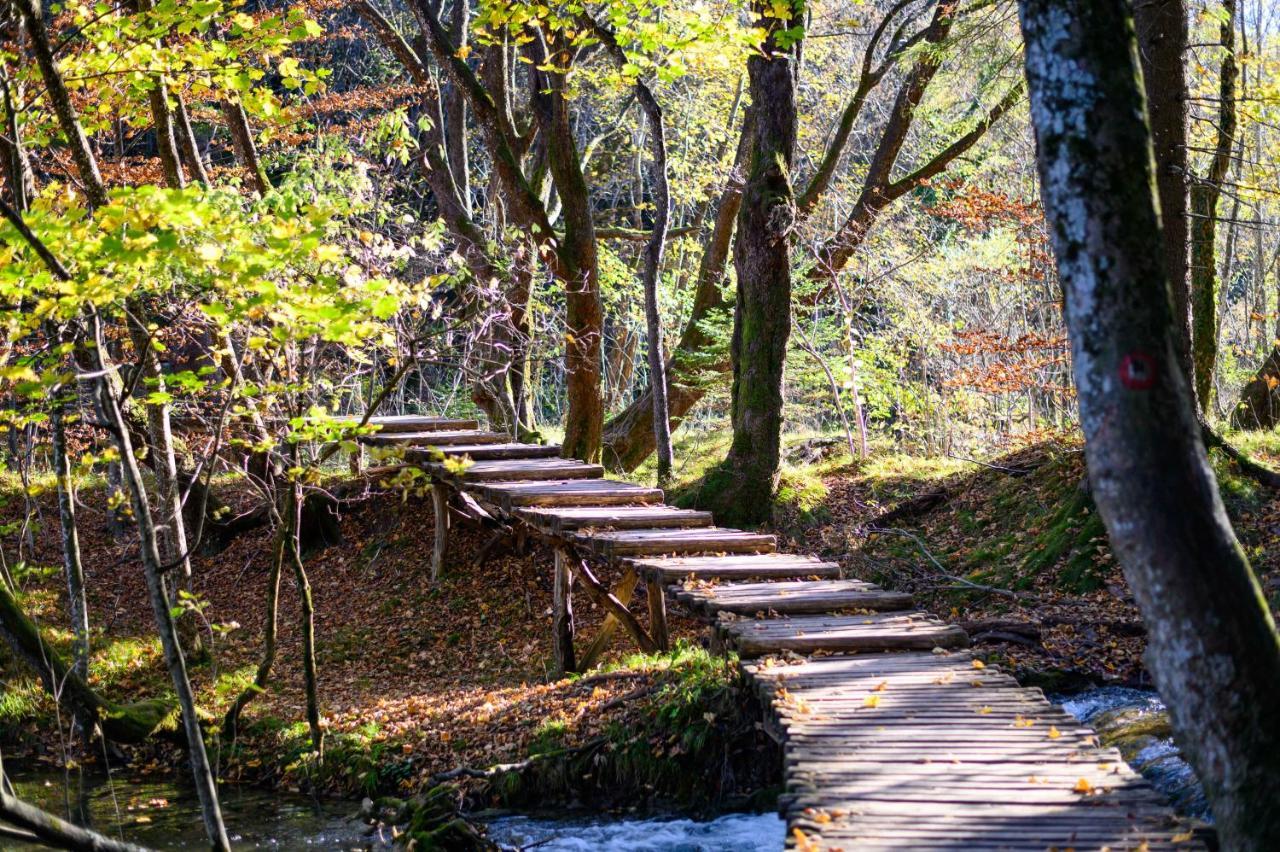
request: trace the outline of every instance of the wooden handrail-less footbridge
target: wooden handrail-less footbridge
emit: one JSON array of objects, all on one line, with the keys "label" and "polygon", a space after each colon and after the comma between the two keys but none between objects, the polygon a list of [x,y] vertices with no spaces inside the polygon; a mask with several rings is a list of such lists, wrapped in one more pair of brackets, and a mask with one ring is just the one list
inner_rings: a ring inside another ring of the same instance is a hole
[{"label": "wooden handrail-less footbridge", "polygon": [[[602,634],[623,627],[644,651],[667,648],[667,599],[710,622],[717,646],[738,652],[744,674],[770,709],[767,728],[784,746],[786,791],[781,802],[790,844],[802,849],[1137,850],[1204,849],[1204,844],[1114,749],[1100,747],[1095,733],[1046,700],[1041,690],[1021,688],[1011,676],[984,665],[965,650],[969,639],[961,629],[913,609],[910,596],[842,577],[839,565],[810,556],[777,553],[774,536],[716,527],[709,514],[666,506],[660,490],[604,479],[602,467],[560,457],[558,447],[511,442],[505,434],[483,431],[475,421],[414,416],[373,418],[380,431],[361,440],[366,444],[404,447],[406,460],[420,464],[430,477],[437,526],[431,576],[440,575],[451,509],[550,540],[556,549],[554,625],[557,663],[573,670],[572,588],[577,582],[609,613]],[[593,574],[590,563],[610,562],[624,569],[624,579],[610,591]],[[648,631],[627,605],[638,580],[647,585]],[[463,469],[442,460],[463,455],[473,462]],[[598,640],[583,656],[591,663],[605,643]]]}]

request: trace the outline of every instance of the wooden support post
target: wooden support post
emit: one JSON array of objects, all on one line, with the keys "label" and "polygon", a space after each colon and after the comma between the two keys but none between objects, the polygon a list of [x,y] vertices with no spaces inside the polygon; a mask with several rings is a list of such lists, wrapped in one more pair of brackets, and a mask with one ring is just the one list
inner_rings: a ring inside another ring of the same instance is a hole
[{"label": "wooden support post", "polygon": [[364,444],[357,442],[356,449],[351,452],[349,457],[350,471],[353,476],[360,476],[365,471],[365,453]]},{"label": "wooden support post", "polygon": [[667,621],[665,592],[662,584],[657,577],[650,577],[646,582],[650,623],[650,633],[657,648],[664,652],[669,650],[669,635]]},{"label": "wooden support post", "polygon": [[570,569],[570,555],[562,548],[556,547],[555,552],[555,567],[553,601],[553,646],[555,674],[561,675],[574,671],[576,667],[574,647],[574,632],[572,602],[573,573]]},{"label": "wooden support post", "polygon": [[434,529],[435,533],[432,556],[431,577],[432,582],[438,581],[442,571],[446,551],[449,525],[449,511],[447,498],[442,484],[437,483],[432,485],[431,490],[434,519]]}]

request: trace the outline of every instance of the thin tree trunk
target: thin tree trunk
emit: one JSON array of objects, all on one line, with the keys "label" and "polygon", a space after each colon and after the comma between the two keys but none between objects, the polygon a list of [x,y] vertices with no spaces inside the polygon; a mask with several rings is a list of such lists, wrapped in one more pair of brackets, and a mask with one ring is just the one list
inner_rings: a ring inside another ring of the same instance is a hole
[{"label": "thin tree trunk", "polygon": [[239,102],[224,100],[221,105],[237,162],[247,174],[250,185],[258,195],[264,195],[271,190],[271,184],[261,163],[247,115]]},{"label": "thin tree trunk", "polygon": [[[207,836],[215,849],[229,850],[230,846],[218,802],[216,784],[207,755],[194,694],[186,668],[186,663],[171,612],[163,574],[163,564],[148,496],[132,445],[128,425],[109,382],[102,378],[95,381],[100,409],[113,433],[119,453],[123,477],[129,493],[140,540],[140,552],[147,586],[165,659],[181,711],[193,777],[198,795]],[[107,369],[101,352],[105,344],[98,318],[93,316],[93,350],[97,370],[105,375]]]},{"label": "thin tree trunk", "polygon": [[279,592],[283,566],[289,547],[287,542],[297,534],[293,522],[297,515],[289,510],[286,504],[279,513],[279,524],[273,545],[272,558],[267,584],[266,615],[263,638],[263,652],[252,684],[241,691],[225,714],[222,726],[222,734],[229,739],[234,739],[238,733],[240,716],[252,699],[264,691],[269,681],[277,651]]},{"label": "thin tree trunk", "polygon": [[1220,27],[1220,38],[1225,51],[1220,71],[1218,96],[1217,133],[1214,153],[1206,177],[1194,179],[1190,189],[1190,282],[1189,297],[1192,327],[1191,342],[1196,396],[1201,412],[1206,414],[1212,410],[1219,317],[1217,311],[1217,272],[1215,260],[1217,208],[1223,182],[1230,163],[1236,128],[1235,81],[1237,72],[1234,47],[1236,0],[1221,0],[1225,17]]},{"label": "thin tree trunk", "polygon": [[[749,110],[741,131],[733,168],[726,177],[717,208],[713,229],[702,255],[690,314],[665,372],[668,380],[668,413],[670,426],[673,430],[703,397],[712,379],[729,369],[728,352],[714,351],[714,337],[704,326],[720,317],[727,317],[731,305],[723,290],[726,269],[742,199],[744,177],[754,131]],[[655,432],[652,421],[654,406],[651,389],[647,388],[607,424],[604,439],[604,461],[615,470],[633,470],[655,451]]]},{"label": "thin tree trunk", "polygon": [[[649,86],[637,78],[635,85],[636,96],[648,121],[648,133],[651,158],[650,178],[654,216],[652,231],[646,245],[643,278],[647,339],[647,359],[650,376],[649,393],[652,400],[652,421],[654,444],[658,455],[657,480],[660,487],[667,487],[672,476],[673,454],[668,401],[666,359],[658,294],[658,288],[669,227],[671,207],[665,130],[662,110]],[[612,31],[592,20],[594,30],[619,65],[625,67],[627,60]]]},{"label": "thin tree trunk", "polygon": [[209,185],[209,178],[197,141],[185,100],[180,93],[175,92],[173,115],[177,143],[181,158],[193,180],[204,185]]},{"label": "thin tree trunk", "polygon": [[1205,785],[1225,850],[1272,850],[1280,829],[1280,641],[1260,587],[1228,521],[1204,447],[1192,397],[1177,358],[1176,332],[1152,186],[1150,141],[1142,114],[1126,0],[1020,0],[1042,193],[1064,292],[1092,494],[1148,630],[1147,665],[1170,711],[1176,739]]},{"label": "thin tree trunk", "polygon": [[738,283],[731,351],[733,374],[731,405],[733,440],[727,458],[706,477],[704,501],[723,523],[736,526],[762,523],[770,519],[779,466],[783,392],[783,376],[791,316],[790,235],[796,219],[795,198],[790,176],[797,135],[795,63],[798,44],[781,48],[775,34],[801,23],[795,10],[782,18],[767,16],[763,4],[755,7],[768,34],[761,51],[748,58],[748,71],[755,130],[733,254]]},{"label": "thin tree trunk", "polygon": [[[12,205],[19,212],[25,212],[35,192],[34,175],[23,143],[17,106],[22,100],[22,90],[17,81],[12,78],[7,64],[0,63],[0,97],[3,101],[4,130],[0,132],[0,170],[3,174]],[[19,50],[24,40],[22,18],[16,15],[11,25],[12,44]]]},{"label": "thin tree trunk", "polygon": [[1136,0],[1133,6],[1156,169],[1155,174],[1163,236],[1163,256],[1166,273],[1171,285],[1178,357],[1187,376],[1192,377],[1190,315],[1188,296],[1187,146],[1187,86],[1185,66],[1188,39],[1186,13],[1183,0]]},{"label": "thin tree trunk", "polygon": [[[56,480],[64,566],[68,591],[69,614],[74,639],[72,649],[72,670],[80,677],[87,680],[90,648],[88,610],[85,582],[76,517],[74,480],[67,449],[65,425],[66,402],[62,395],[67,391],[64,387],[53,401],[50,417],[51,445]],[[80,719],[81,724],[91,720]]]}]

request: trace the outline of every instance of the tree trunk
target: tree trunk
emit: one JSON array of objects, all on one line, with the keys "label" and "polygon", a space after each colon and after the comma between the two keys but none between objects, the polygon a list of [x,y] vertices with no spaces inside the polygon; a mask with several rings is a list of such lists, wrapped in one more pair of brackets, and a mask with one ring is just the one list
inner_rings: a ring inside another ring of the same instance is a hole
[{"label": "tree trunk", "polygon": [[589,190],[582,169],[571,121],[567,73],[570,57],[568,49],[549,45],[551,70],[540,72],[539,91],[534,95],[535,113],[548,142],[548,164],[563,208],[564,236],[556,252],[566,300],[565,362],[568,404],[562,448],[564,456],[594,463],[600,456],[603,424],[602,363],[603,309],[599,287],[596,238]]},{"label": "tree trunk", "polygon": [[250,184],[258,195],[265,195],[272,187],[259,158],[253,134],[243,107],[239,102],[222,101],[222,109],[237,162],[247,174]]},{"label": "tree trunk", "polygon": [[[11,204],[19,212],[25,212],[35,193],[34,175],[22,139],[17,105],[23,102],[23,89],[13,77],[7,64],[0,62],[0,96],[3,108],[4,129],[0,133],[0,171],[3,175]],[[15,50],[20,50],[24,40],[24,30],[22,18],[14,14],[8,33]]]},{"label": "tree trunk", "polygon": [[1192,376],[1190,318],[1188,295],[1187,152],[1187,83],[1184,63],[1188,40],[1186,15],[1183,0],[1137,0],[1133,6],[1156,169],[1155,174],[1163,239],[1163,261],[1172,292],[1176,342],[1179,361],[1188,377]]},{"label": "tree trunk", "polygon": [[1043,199],[1064,291],[1092,494],[1148,630],[1147,664],[1168,707],[1178,742],[1204,782],[1225,850],[1270,850],[1280,833],[1280,708],[1280,640],[1258,584],[1228,522],[1202,441],[1192,398],[1176,355],[1176,332],[1152,187],[1152,150],[1143,119],[1127,5],[1123,0],[1020,0]]},{"label": "tree trunk", "polygon": [[[181,712],[193,777],[200,803],[206,833],[214,849],[229,850],[230,846],[218,803],[216,784],[207,755],[194,695],[177,631],[171,612],[163,574],[164,567],[145,485],[134,452],[127,422],[109,382],[103,377],[95,382],[100,409],[113,433],[119,453],[123,477],[128,490],[140,541],[140,553],[149,596],[161,641],[165,661],[171,677]],[[96,317],[92,317],[95,326],[93,351],[98,372],[108,374],[102,353],[105,343]]]},{"label": "tree trunk", "polygon": [[[722,289],[736,221],[741,207],[744,174],[754,135],[753,123],[749,112],[741,132],[733,169],[727,177],[719,201],[712,233],[702,254],[690,315],[665,371],[668,381],[668,411],[670,428],[674,429],[704,396],[710,377],[717,377],[729,368],[727,353],[714,347],[715,337],[703,326],[727,315],[731,306]],[[612,469],[629,471],[641,464],[655,450],[655,433],[652,420],[654,408],[651,388],[647,388],[607,424],[604,437],[604,461]]]},{"label": "tree trunk", "polygon": [[733,441],[727,458],[707,476],[704,488],[705,501],[722,523],[737,526],[769,521],[780,460],[780,440],[783,398],[783,375],[791,315],[790,244],[796,213],[790,172],[796,143],[797,123],[795,69],[796,45],[780,47],[776,33],[801,23],[794,9],[783,19],[764,15],[764,6],[756,6],[768,33],[762,50],[747,61],[754,126],[754,136],[733,253],[738,285],[731,350],[733,373],[731,408]]},{"label": "tree trunk", "polygon": [[[51,446],[56,481],[64,567],[68,589],[68,601],[70,620],[74,638],[72,670],[80,677],[87,680],[89,656],[89,631],[88,608],[76,515],[74,481],[67,449],[65,423],[66,403],[62,395],[68,389],[62,388],[57,393],[50,416]],[[82,723],[91,721],[81,718]]]},{"label": "tree trunk", "polygon": [[176,134],[176,139],[181,158],[193,180],[208,186],[209,177],[198,146],[197,141],[185,100],[180,93],[174,93],[175,104],[173,111],[174,126]]},{"label": "tree trunk", "polygon": [[1230,163],[1236,125],[1235,92],[1236,65],[1234,44],[1236,0],[1221,0],[1225,17],[1220,27],[1220,38],[1226,52],[1220,69],[1216,145],[1207,175],[1202,179],[1193,179],[1190,191],[1190,278],[1189,299],[1191,315],[1191,339],[1195,394],[1202,414],[1212,411],[1219,319],[1217,309],[1217,273],[1215,259],[1217,208],[1223,182]]}]

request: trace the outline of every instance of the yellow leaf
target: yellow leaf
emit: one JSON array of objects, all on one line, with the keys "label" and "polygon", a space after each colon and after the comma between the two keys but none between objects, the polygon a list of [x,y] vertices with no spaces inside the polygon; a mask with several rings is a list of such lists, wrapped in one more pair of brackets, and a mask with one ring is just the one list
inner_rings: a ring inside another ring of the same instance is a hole
[{"label": "yellow leaf", "polygon": [[1055,726],[1051,726],[1048,732],[1048,738],[1053,739],[1058,739],[1061,735],[1060,731]]},{"label": "yellow leaf", "polygon": [[977,712],[982,715],[987,715],[992,712],[992,708],[989,706],[983,705]]},{"label": "yellow leaf", "polygon": [[987,666],[982,661],[977,659],[972,659],[972,667],[975,669],[983,669]]},{"label": "yellow leaf", "polygon": [[869,708],[874,708],[878,706],[880,701],[880,695],[869,695],[864,699],[863,706]]},{"label": "yellow leaf", "polygon": [[1085,778],[1080,778],[1073,787],[1074,792],[1085,795],[1093,793],[1094,789],[1093,785]]}]

